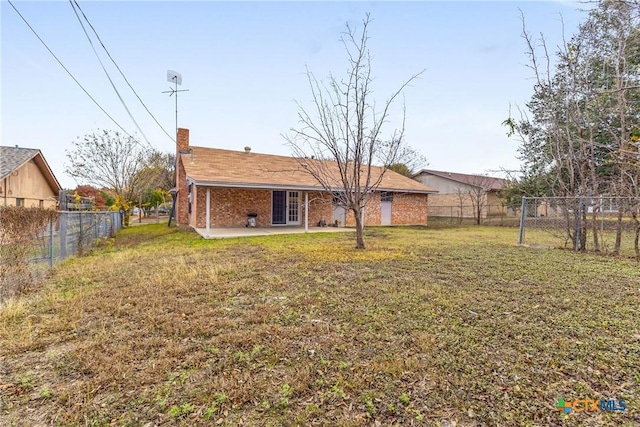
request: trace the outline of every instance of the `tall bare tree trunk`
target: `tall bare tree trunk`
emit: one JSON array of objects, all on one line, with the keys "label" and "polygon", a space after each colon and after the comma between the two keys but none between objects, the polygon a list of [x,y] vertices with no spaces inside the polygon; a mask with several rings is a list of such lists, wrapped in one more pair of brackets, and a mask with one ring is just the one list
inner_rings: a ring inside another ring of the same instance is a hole
[{"label": "tall bare tree trunk", "polygon": [[616,235],[614,247],[613,252],[614,255],[619,255],[621,246],[622,228],[623,210],[623,206],[619,206],[617,218],[616,231]]},{"label": "tall bare tree trunk", "polygon": [[357,248],[364,249],[363,227],[361,213],[371,194],[376,194],[386,172],[391,166],[408,157],[413,150],[408,149],[404,137],[404,127],[406,116],[403,109],[400,127],[386,137],[382,131],[390,121],[392,105],[413,80],[417,79],[422,72],[413,75],[407,80],[381,104],[377,104],[373,98],[372,60],[368,47],[368,27],[372,20],[368,13],[362,23],[362,28],[359,32],[346,23],[347,30],[341,39],[348,57],[347,75],[342,79],[331,74],[327,82],[318,81],[312,72],[307,70],[306,76],[311,90],[312,106],[309,110],[298,104],[298,119],[300,127],[291,129],[292,135],[284,135],[295,155],[299,160],[301,169],[315,178],[322,188],[338,199],[341,205],[355,213]]},{"label": "tall bare tree trunk", "polygon": [[634,221],[635,225],[634,247],[636,258],[636,259],[640,259],[640,220],[638,219],[638,215],[637,208],[634,208],[632,212],[632,217]]},{"label": "tall bare tree trunk", "polygon": [[356,249],[365,249],[365,246],[363,232],[363,222],[361,213],[361,209],[353,209],[355,219],[356,227]]},{"label": "tall bare tree trunk", "polygon": [[602,216],[601,207],[599,203],[593,207],[592,218],[592,230],[593,234],[594,252],[601,252],[601,247],[599,238],[598,215],[598,211],[600,210]]}]

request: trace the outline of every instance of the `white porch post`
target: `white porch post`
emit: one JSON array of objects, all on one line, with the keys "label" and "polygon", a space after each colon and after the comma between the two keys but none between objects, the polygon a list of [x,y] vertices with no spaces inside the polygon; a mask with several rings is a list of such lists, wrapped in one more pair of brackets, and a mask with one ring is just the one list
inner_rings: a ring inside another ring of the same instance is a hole
[{"label": "white porch post", "polygon": [[210,187],[207,187],[206,198],[206,238],[210,237],[210,203],[211,191]]},{"label": "white porch post", "polygon": [[308,191],[305,191],[305,220],[304,218],[305,224],[305,233],[309,232],[308,231],[308,211],[309,207],[308,198]]}]

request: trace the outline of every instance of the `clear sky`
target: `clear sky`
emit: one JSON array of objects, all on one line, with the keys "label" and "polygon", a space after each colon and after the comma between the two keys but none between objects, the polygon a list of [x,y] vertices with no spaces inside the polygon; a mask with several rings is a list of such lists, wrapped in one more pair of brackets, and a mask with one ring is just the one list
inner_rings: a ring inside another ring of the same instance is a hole
[{"label": "clear sky", "polygon": [[[347,68],[345,52],[338,39],[347,22],[358,26],[367,11],[373,19],[370,29],[375,98],[383,102],[405,79],[424,68],[426,72],[405,91],[407,114],[406,135],[408,143],[426,157],[429,168],[467,173],[518,168],[516,141],[508,139],[500,123],[508,117],[510,104],[523,105],[531,95],[533,85],[521,33],[520,8],[531,33],[543,32],[552,47],[561,42],[563,18],[565,33],[572,34],[585,16],[577,3],[565,1],[529,2],[249,2],[77,1],[133,87],[164,128],[173,135],[175,127],[174,98],[160,92],[170,89],[165,75],[169,69],[182,73],[183,81],[179,102],[179,126],[189,128],[192,145],[241,150],[248,145],[256,152],[288,155],[292,154],[281,135],[297,125],[297,101],[310,108],[310,93],[304,74],[306,65],[320,79],[332,73],[340,77]],[[27,27],[6,0],[1,2],[1,91],[2,145],[40,148],[64,188],[75,188],[76,182],[65,173],[66,151],[71,148],[71,141],[99,129],[118,129],[74,82]],[[142,137],[122,106],[96,58],[68,1],[14,1],[14,5],[88,92],[128,132]],[[137,122],[153,146],[168,153],[176,147],[138,102],[97,43],[99,54]],[[387,129],[390,133],[400,117],[396,114]]]}]

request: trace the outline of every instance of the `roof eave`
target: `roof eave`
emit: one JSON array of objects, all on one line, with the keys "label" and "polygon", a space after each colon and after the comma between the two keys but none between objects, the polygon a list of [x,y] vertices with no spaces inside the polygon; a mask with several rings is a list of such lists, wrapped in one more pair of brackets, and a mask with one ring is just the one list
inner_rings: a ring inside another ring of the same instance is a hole
[{"label": "roof eave", "polygon": [[320,186],[310,186],[300,185],[280,184],[258,183],[225,182],[223,181],[217,181],[199,180],[188,177],[187,179],[192,182],[197,186],[214,187],[240,188],[247,189],[281,189],[307,191],[323,191],[324,189]]},{"label": "roof eave", "polygon": [[[242,188],[245,189],[280,189],[306,191],[328,191],[320,185],[316,186],[301,185],[283,184],[255,183],[245,183],[233,182],[215,181],[199,180],[187,177],[188,181],[193,183],[197,186],[212,187]],[[437,193],[439,191],[433,190],[426,190],[399,188],[376,187],[375,191],[403,192],[408,193],[431,194]],[[336,188],[335,191],[341,191],[341,188]]]},{"label": "roof eave", "polygon": [[62,189],[62,188],[57,179],[50,168],[46,160],[42,154],[40,150],[33,158],[36,164],[41,170],[51,188],[54,192],[59,193]]},{"label": "roof eave", "polygon": [[59,193],[62,188],[57,179],[53,173],[42,153],[39,149],[34,155],[30,157],[23,162],[5,175],[0,177],[0,179],[4,179],[10,176],[12,173],[21,168],[29,162],[33,160],[36,165],[41,171],[45,179],[50,187],[55,193]]}]

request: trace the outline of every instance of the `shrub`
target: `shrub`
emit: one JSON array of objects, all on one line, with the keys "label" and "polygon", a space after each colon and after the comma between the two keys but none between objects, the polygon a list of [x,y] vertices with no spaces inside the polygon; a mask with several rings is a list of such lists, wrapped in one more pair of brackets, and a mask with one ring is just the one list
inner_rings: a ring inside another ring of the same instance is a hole
[{"label": "shrub", "polygon": [[36,278],[34,274],[34,268],[28,263],[30,255],[39,243],[42,230],[52,221],[57,218],[58,212],[52,209],[30,208],[11,206],[0,207],[0,301],[20,293],[32,284]]}]

